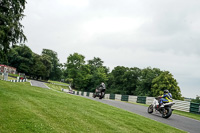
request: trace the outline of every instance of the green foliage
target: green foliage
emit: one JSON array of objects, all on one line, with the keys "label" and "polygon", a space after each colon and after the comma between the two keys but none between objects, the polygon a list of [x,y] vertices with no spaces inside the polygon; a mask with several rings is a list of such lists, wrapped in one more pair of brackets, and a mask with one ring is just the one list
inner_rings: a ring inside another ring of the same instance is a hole
[{"label": "green foliage", "polygon": [[45,62],[45,63],[48,68],[47,67],[48,71],[49,79],[56,80],[60,80],[62,75],[62,71],[60,67],[61,67],[61,63],[60,65],[59,60],[57,56],[57,52],[54,51],[49,49],[43,49],[42,54],[43,59],[47,60]]},{"label": "green foliage", "polygon": [[109,72],[108,68],[107,68],[104,66],[103,65],[104,62],[99,58],[98,57],[94,57],[93,59],[88,61],[88,65],[90,66],[91,76],[90,82],[88,86],[88,88],[91,88],[91,91],[94,91],[97,86],[102,82],[106,83],[108,80],[108,70]]},{"label": "green foliage", "polygon": [[167,71],[165,71],[160,74],[160,75],[153,79],[152,84],[151,93],[152,91],[152,96],[156,96],[155,97],[163,94],[163,92],[165,89],[169,90],[169,91],[172,95],[174,99],[179,99],[183,100],[183,98],[181,96],[180,89],[176,80],[174,79],[172,74]]},{"label": "green foliage", "polygon": [[20,22],[23,18],[24,17],[23,13],[25,8],[26,0],[1,0],[0,3],[0,54],[3,55],[1,59],[0,59],[2,63],[6,63],[7,61],[7,54],[10,47],[10,44],[15,44],[26,40],[26,36],[24,35],[23,30],[22,31],[23,26]]},{"label": "green foliage", "polygon": [[161,72],[160,69],[156,68],[153,68],[153,69],[150,67],[146,68],[141,70],[141,76],[140,76],[138,84],[136,90],[136,94],[140,96],[153,96],[151,90],[152,86],[152,82],[155,77],[159,76]]},{"label": "green foliage", "polygon": [[200,103],[200,98],[198,97],[195,98],[197,99],[192,99],[191,102],[198,103]]},{"label": "green foliage", "polygon": [[34,53],[33,54],[33,64],[31,68],[29,69],[31,70],[30,75],[35,79],[39,79],[40,78],[44,79],[46,74],[45,71],[46,73],[46,68],[41,59],[41,56]]},{"label": "green foliage", "polygon": [[8,65],[13,67],[17,68],[17,71],[23,73],[29,74],[31,71],[30,69],[33,63],[32,61],[33,59],[32,53],[31,49],[27,46],[23,44],[18,45],[20,46],[14,45],[13,45],[12,49],[9,51],[8,56],[8,63],[9,61]]},{"label": "green foliage", "polygon": [[114,93],[130,95],[145,96],[151,96],[155,97],[159,95],[162,95],[164,90],[167,89],[172,93],[174,99],[178,99],[182,100],[180,88],[179,89],[178,84],[176,81],[173,77],[173,75],[168,72],[164,71],[161,71],[161,70],[157,68],[153,68],[153,69],[149,67],[141,70],[141,69],[134,67],[136,68],[127,68],[122,66],[118,66],[113,69],[113,70],[109,75],[108,86],[109,90],[107,91],[110,93]]},{"label": "green foliage", "polygon": [[85,58],[83,55],[76,53],[72,54],[74,55],[70,54],[70,55],[67,59],[65,74],[66,77],[70,79],[73,79],[73,82],[72,87],[73,87],[79,90],[92,91],[102,82],[106,82],[108,79],[108,69],[104,66],[103,65],[103,61],[99,58],[94,57],[94,59],[88,61],[88,64],[85,64]]}]

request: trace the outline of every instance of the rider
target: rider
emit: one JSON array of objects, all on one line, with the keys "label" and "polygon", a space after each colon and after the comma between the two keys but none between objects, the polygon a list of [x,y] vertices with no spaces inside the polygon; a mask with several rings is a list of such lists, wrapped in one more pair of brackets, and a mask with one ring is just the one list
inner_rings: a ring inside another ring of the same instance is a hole
[{"label": "rider", "polygon": [[171,92],[170,94],[168,90],[164,90],[164,94],[160,97],[160,103],[159,101],[160,107],[164,107],[163,102],[170,102],[168,101],[172,99],[172,95]]},{"label": "rider", "polygon": [[101,92],[101,96],[103,96],[103,91],[105,94],[106,87],[104,83],[102,82],[99,87],[102,87]]}]

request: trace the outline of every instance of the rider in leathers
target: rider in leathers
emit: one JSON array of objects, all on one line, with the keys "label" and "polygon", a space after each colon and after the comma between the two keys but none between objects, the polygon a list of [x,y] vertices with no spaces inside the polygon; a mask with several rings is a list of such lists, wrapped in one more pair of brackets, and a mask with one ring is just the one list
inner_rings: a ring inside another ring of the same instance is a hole
[{"label": "rider in leathers", "polygon": [[105,94],[106,87],[104,83],[102,82],[100,85],[101,88],[102,86],[101,95],[102,97],[104,92]]},{"label": "rider in leathers", "polygon": [[170,94],[168,90],[164,90],[164,94],[160,97],[160,103],[159,101],[160,107],[164,107],[163,103],[170,102],[168,101],[172,99],[172,95],[171,92]]}]

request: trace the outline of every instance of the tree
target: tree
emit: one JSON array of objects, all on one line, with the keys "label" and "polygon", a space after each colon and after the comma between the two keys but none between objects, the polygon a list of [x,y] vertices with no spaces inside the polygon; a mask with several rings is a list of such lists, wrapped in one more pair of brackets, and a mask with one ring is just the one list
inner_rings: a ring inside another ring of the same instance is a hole
[{"label": "tree", "polygon": [[30,72],[30,68],[32,67],[33,61],[32,52],[30,48],[24,44],[20,44],[19,46],[17,45],[13,45],[13,46],[9,52],[8,55],[8,61],[9,63],[7,64],[13,67],[17,68],[17,71],[22,73],[26,73],[28,75]]},{"label": "tree", "polygon": [[179,100],[183,100],[180,89],[177,82],[173,77],[173,76],[170,72],[166,71],[163,72],[158,76],[153,79],[152,84],[151,93],[152,91],[152,96],[157,97],[155,96],[163,95],[163,91],[166,89],[172,94],[173,98]]},{"label": "tree", "polygon": [[60,67],[61,65],[59,62],[59,60],[57,56],[57,52],[54,51],[49,49],[43,49],[42,54],[43,58],[45,55],[47,60],[47,57],[49,61],[50,60],[52,65],[51,67],[49,63],[48,69],[49,68],[51,68],[50,75],[49,73],[49,78],[53,80],[60,80],[62,75],[62,72]]},{"label": "tree", "polygon": [[3,56],[1,63],[2,62],[7,62],[6,56],[8,53],[8,49],[10,48],[10,44],[15,44],[19,42],[23,42],[26,41],[26,37],[23,32],[23,26],[20,22],[23,18],[24,17],[23,13],[25,8],[26,0],[1,0],[0,3],[0,46],[1,56]]},{"label": "tree", "polygon": [[124,87],[124,81],[123,77],[124,73],[126,73],[127,72],[129,68],[122,66],[118,66],[116,67],[115,67],[109,75],[108,88],[109,88],[108,92],[112,93],[116,93],[120,94],[125,93],[123,92],[127,89],[125,88]]},{"label": "tree", "polygon": [[160,69],[156,68],[147,67],[147,68],[141,70],[141,77],[140,75],[139,80],[136,90],[135,95],[142,96],[153,96],[151,91],[152,83],[153,79],[158,76],[159,76],[162,71]]},{"label": "tree", "polygon": [[92,60],[88,60],[88,65],[90,66],[91,76],[91,80],[90,80],[88,88],[91,88],[91,91],[95,91],[94,90],[101,82],[105,82],[105,84],[108,80],[108,75],[109,69],[104,66],[103,65],[104,62],[98,57],[94,57]]},{"label": "tree", "polygon": [[91,70],[94,71],[98,68],[101,67],[103,67],[103,61],[98,57],[94,57],[94,59],[90,60],[88,60],[88,65],[92,66],[91,67]]},{"label": "tree", "polygon": [[89,71],[88,67],[83,67],[85,64],[85,60],[84,62],[85,57],[83,55],[76,53],[72,54],[70,54],[70,55],[67,59],[67,63],[65,64],[66,66],[66,70],[65,74],[66,72],[68,77],[69,78],[73,79],[73,84],[71,85],[75,88],[80,89],[84,89],[79,86],[81,85],[83,80],[86,73],[82,72],[85,70],[88,72]]},{"label": "tree", "polygon": [[46,72],[46,68],[42,61],[42,59],[40,55],[33,53],[33,64],[31,68],[29,69],[31,70],[30,75],[31,75],[33,79],[37,79],[41,78],[44,79],[46,75],[45,72]]},{"label": "tree", "polygon": [[40,57],[42,62],[46,68],[45,67],[44,75],[45,73],[44,78],[48,80],[50,76],[50,73],[52,69],[52,66],[51,57],[45,54],[44,54]]},{"label": "tree", "polygon": [[200,99],[198,95],[196,98],[197,99],[192,99],[191,102],[198,103],[200,103]]},{"label": "tree", "polygon": [[135,95],[136,94],[135,92],[137,85],[138,85],[141,74],[141,70],[139,68],[135,67],[133,68],[131,68],[126,71],[123,76],[123,84],[124,90],[123,94],[131,95]]}]

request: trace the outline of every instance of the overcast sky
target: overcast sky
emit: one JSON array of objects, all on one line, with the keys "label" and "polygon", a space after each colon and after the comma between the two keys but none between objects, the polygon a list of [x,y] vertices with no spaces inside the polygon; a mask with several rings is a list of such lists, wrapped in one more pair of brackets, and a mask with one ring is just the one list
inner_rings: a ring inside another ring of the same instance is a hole
[{"label": "overcast sky", "polygon": [[200,94],[200,9],[200,0],[27,0],[25,12],[26,17],[23,18],[24,32],[28,39],[27,45],[31,48],[33,52],[40,54],[43,48],[50,49],[57,52],[61,63],[65,63],[69,55],[76,52],[85,56],[86,60],[93,59],[93,57],[99,57],[104,61],[104,65],[112,69],[117,66],[134,67],[138,67],[142,69],[148,67],[154,67],[171,72],[179,84],[183,96],[194,98]]}]

